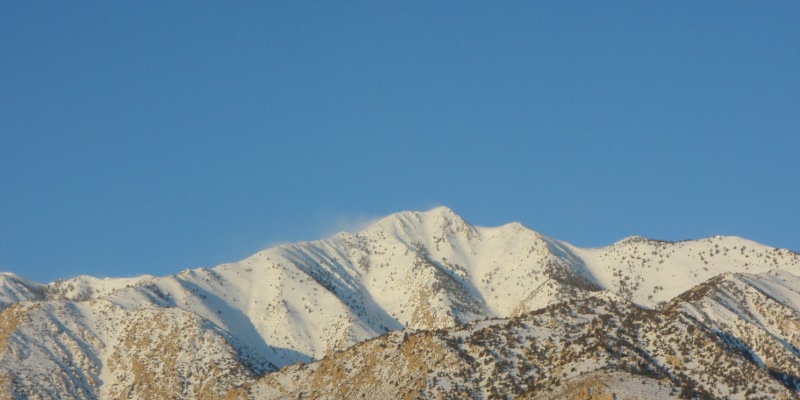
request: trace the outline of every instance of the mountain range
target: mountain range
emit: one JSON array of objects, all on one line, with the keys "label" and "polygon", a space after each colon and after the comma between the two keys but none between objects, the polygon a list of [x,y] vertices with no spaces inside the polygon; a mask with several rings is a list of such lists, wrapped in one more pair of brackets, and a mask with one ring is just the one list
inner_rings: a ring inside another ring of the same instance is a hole
[{"label": "mountain range", "polygon": [[516,222],[493,228],[472,225],[444,206],[423,212],[401,212],[386,217],[356,233],[340,233],[328,239],[275,246],[240,261],[209,268],[188,269],[165,277],[103,278],[84,276],[42,284],[8,273],[0,275],[0,389],[5,398],[147,399],[162,398],[210,399],[349,398],[391,399],[414,398],[450,399],[721,398],[800,398],[800,254],[736,237],[724,236],[674,242],[632,236],[603,248],[585,249],[543,235]]}]

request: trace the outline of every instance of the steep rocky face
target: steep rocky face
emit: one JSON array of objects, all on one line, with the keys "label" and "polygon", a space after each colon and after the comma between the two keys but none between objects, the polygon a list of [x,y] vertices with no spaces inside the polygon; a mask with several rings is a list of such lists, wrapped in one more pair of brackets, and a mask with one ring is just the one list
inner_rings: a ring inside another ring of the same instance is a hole
[{"label": "steep rocky face", "polygon": [[[445,207],[423,212],[403,212],[386,217],[358,233],[341,233],[325,240],[284,245],[268,249],[235,263],[183,271],[173,276],[114,279],[83,276],[42,285],[10,274],[0,276],[0,385],[13,397],[133,398],[218,396],[267,373],[293,364],[334,359],[346,350],[380,336],[391,338],[419,331],[439,332],[424,344],[432,349],[442,342],[441,357],[462,360],[462,343],[454,348],[441,331],[484,321],[523,320],[544,310],[561,310],[562,305],[612,298],[637,316],[664,309],[659,318],[676,322],[676,333],[691,328],[711,332],[725,344],[716,348],[743,354],[789,389],[797,372],[797,321],[800,255],[737,238],[719,237],[675,243],[632,237],[601,249],[582,249],[539,234],[516,222],[493,228],[473,226]],[[512,369],[504,393],[531,397],[543,394],[531,381],[553,388],[551,381]],[[476,381],[402,381],[424,391],[439,385],[455,385],[452,394],[486,397],[493,393]],[[587,375],[560,377],[598,393],[606,389],[595,385]],[[684,380],[657,375],[660,382],[686,394]],[[608,365],[617,376],[631,373],[596,353],[597,365]],[[697,377],[694,386],[705,387],[704,378]],[[407,369],[392,370],[391,377],[404,374]],[[481,365],[466,364],[465,374]],[[634,392],[637,385],[621,378]],[[540,362],[541,368],[560,367]],[[339,363],[328,361],[333,370]]]}]

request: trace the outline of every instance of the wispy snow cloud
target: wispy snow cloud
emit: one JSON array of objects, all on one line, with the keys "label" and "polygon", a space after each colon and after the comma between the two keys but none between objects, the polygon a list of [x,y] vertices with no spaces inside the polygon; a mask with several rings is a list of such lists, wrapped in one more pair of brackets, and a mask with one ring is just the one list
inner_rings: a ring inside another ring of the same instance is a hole
[{"label": "wispy snow cloud", "polygon": [[329,237],[340,232],[345,232],[354,233],[362,230],[373,224],[382,218],[384,216],[379,216],[360,214],[341,214],[322,218],[319,227],[319,231],[322,237]]}]

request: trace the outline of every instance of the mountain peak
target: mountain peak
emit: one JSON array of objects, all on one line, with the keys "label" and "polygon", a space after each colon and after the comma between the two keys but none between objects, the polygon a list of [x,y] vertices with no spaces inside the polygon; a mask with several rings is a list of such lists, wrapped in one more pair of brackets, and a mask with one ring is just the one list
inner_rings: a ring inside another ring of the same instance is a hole
[{"label": "mountain peak", "polygon": [[425,212],[426,213],[436,215],[440,215],[450,217],[457,216],[457,214],[450,208],[446,206],[437,206]]},{"label": "mountain peak", "polygon": [[472,226],[451,209],[444,206],[438,206],[426,211],[403,211],[391,214],[366,228],[362,232],[378,230],[384,230],[409,233],[414,232],[419,233],[431,230],[438,230],[452,226],[462,230]]}]

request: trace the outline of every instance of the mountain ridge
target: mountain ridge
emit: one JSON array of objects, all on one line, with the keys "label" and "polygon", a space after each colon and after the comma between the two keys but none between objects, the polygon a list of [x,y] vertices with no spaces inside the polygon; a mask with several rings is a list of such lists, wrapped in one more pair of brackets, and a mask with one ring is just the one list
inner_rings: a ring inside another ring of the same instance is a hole
[{"label": "mountain ridge", "polygon": [[[0,386],[27,395],[37,394],[36,379],[44,375],[75,377],[51,384],[53,391],[83,398],[116,396],[124,392],[132,398],[144,398],[160,393],[178,393],[177,397],[200,398],[194,388],[203,381],[193,370],[208,352],[226,371],[207,392],[219,397],[256,377],[296,363],[311,363],[391,332],[450,329],[481,320],[518,318],[541,309],[597,297],[604,293],[642,309],[660,312],[679,311],[690,319],[707,313],[708,324],[724,332],[732,321],[746,320],[747,314],[762,315],[759,306],[795,315],[800,307],[794,293],[800,289],[800,255],[784,249],[776,249],[741,238],[716,236],[695,240],[672,242],[631,236],[604,247],[585,249],[541,234],[517,222],[494,227],[473,226],[445,206],[423,212],[406,211],[387,216],[354,233],[339,233],[323,240],[284,244],[257,252],[242,260],[209,268],[186,269],[172,276],[97,279],[88,275],[42,284],[4,273],[0,286],[1,318],[6,318],[8,329],[0,338],[0,371],[10,379],[0,379]],[[724,295],[710,281],[718,276],[756,276],[728,286],[746,288],[745,304],[731,311],[739,319],[724,319],[713,299],[698,303],[679,297],[698,287],[718,297]],[[769,338],[794,344],[795,338],[774,325],[764,323],[730,333],[763,338],[748,343],[765,347]],[[142,354],[154,354],[170,352],[172,384],[154,378],[165,372],[164,361],[150,363]],[[134,340],[143,326],[162,331],[157,340]],[[190,342],[180,342],[168,327],[184,325]],[[779,343],[771,346],[770,354],[795,354]],[[68,360],[81,360],[77,376]],[[772,279],[768,273],[777,269],[783,276]],[[763,298],[756,294],[760,287],[770,294]],[[790,280],[790,286],[783,286],[774,279]],[[787,304],[769,299],[785,296]],[[135,371],[125,371],[124,365],[138,366]]]}]

